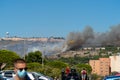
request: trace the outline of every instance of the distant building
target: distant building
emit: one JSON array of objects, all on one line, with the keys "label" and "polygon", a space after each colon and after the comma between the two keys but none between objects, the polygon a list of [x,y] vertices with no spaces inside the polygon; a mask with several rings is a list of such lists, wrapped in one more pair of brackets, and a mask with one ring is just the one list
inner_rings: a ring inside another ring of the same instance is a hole
[{"label": "distant building", "polygon": [[93,47],[84,47],[83,50],[93,50]]},{"label": "distant building", "polygon": [[92,73],[99,74],[97,75],[105,76],[110,74],[110,59],[108,58],[99,58],[99,60],[90,60],[89,63],[92,68]]},{"label": "distant building", "polygon": [[76,53],[76,51],[70,51],[60,54],[60,57],[68,58],[73,57],[75,57]]}]

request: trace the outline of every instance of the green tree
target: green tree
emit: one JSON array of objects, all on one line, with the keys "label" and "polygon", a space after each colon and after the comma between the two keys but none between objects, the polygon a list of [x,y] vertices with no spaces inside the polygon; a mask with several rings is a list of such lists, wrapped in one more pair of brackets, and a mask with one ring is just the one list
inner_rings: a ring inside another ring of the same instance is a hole
[{"label": "green tree", "polygon": [[91,80],[101,80],[99,75],[96,74],[92,74],[91,76]]},{"label": "green tree", "polygon": [[20,58],[20,56],[14,52],[7,50],[0,50],[0,62],[3,63],[7,63],[7,66],[11,66],[13,63],[14,59]]},{"label": "green tree", "polygon": [[58,60],[54,61],[51,61],[46,64],[47,65],[51,66],[49,67],[57,68],[61,69],[67,67],[65,66],[69,65],[61,61],[56,61]]},{"label": "green tree", "polygon": [[55,77],[59,78],[61,73],[61,70],[57,68],[53,68],[52,71],[52,75],[50,76]]},{"label": "green tree", "polygon": [[27,63],[28,70],[31,71],[41,72],[42,71],[41,68],[42,70],[42,65],[41,64],[36,62],[31,62],[33,63]]},{"label": "green tree", "polygon": [[[67,66],[68,64],[61,61],[55,60],[55,61],[50,61],[46,64],[46,66],[49,66],[50,68],[47,69],[46,71],[48,71],[49,69],[51,69],[51,71],[49,71],[49,73],[48,72],[47,73],[49,75],[53,77],[60,77],[61,74],[61,70]],[[51,69],[52,68],[52,69]]]},{"label": "green tree", "polygon": [[88,63],[90,58],[88,57],[81,57],[69,58],[63,58],[63,57],[59,59],[60,61],[68,63],[71,65],[73,65],[81,63]]},{"label": "green tree", "polygon": [[29,52],[28,55],[25,56],[25,58],[26,62],[30,63],[31,62],[37,62],[42,63],[42,53],[40,51],[37,51],[33,52]]},{"label": "green tree", "polygon": [[82,69],[85,68],[89,74],[91,73],[92,69],[90,65],[88,64],[77,64],[76,66],[79,72],[81,72]]}]

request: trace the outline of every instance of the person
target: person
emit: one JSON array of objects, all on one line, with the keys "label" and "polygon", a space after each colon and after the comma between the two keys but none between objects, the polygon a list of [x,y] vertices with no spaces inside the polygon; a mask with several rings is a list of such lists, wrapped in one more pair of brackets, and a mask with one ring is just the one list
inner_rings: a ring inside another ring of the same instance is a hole
[{"label": "person", "polygon": [[70,72],[70,69],[68,65],[65,70],[66,77]]},{"label": "person", "polygon": [[62,68],[61,75],[61,80],[65,80],[66,77],[64,68]]},{"label": "person", "polygon": [[10,80],[34,80],[33,76],[32,79],[31,79],[27,73],[27,67],[26,63],[24,59],[15,59],[14,62],[14,68],[15,76],[11,79]]},{"label": "person", "polygon": [[82,80],[85,80],[87,75],[87,72],[84,67],[83,70],[82,69],[81,74]]}]

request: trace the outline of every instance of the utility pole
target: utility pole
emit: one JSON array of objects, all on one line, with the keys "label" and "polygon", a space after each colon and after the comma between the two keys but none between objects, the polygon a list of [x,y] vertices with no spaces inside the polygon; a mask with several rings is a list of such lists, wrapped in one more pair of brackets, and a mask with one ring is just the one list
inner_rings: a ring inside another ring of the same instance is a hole
[{"label": "utility pole", "polygon": [[44,66],[44,52],[43,50],[42,57],[42,69]]},{"label": "utility pole", "polygon": [[42,69],[44,66],[44,62],[45,54],[45,50],[46,46],[45,45],[41,46],[43,47],[42,58]]},{"label": "utility pole", "polygon": [[25,51],[26,47],[25,49],[26,46],[25,45],[26,45],[25,41],[25,37],[24,39],[24,61],[25,59],[26,49]]}]

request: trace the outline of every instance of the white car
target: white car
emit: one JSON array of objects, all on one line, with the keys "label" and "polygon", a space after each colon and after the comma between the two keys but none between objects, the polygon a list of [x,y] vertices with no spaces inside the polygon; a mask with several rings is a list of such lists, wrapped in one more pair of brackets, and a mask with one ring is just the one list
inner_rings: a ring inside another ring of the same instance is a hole
[{"label": "white car", "polygon": [[2,73],[3,78],[4,77],[8,77],[13,78],[11,77],[15,76],[14,70],[4,70]]},{"label": "white car", "polygon": [[5,80],[8,80],[14,77],[15,75],[14,71],[12,70],[4,70],[4,72],[3,70],[1,74]]},{"label": "white car", "polygon": [[49,77],[37,72],[32,72],[30,73],[34,76],[35,80],[53,80],[53,78]]}]

